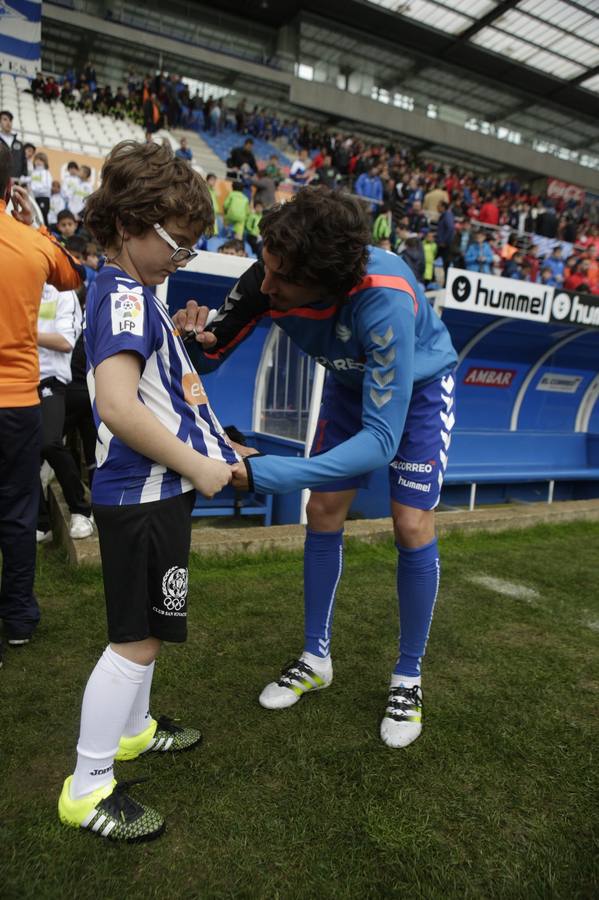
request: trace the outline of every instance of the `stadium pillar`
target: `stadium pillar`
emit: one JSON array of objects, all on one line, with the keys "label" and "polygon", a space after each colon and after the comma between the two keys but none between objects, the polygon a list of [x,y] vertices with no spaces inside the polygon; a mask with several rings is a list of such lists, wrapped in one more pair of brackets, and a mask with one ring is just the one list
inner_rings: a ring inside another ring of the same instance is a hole
[{"label": "stadium pillar", "polygon": [[279,28],[276,39],[276,57],[285,69],[293,69],[294,65],[299,61],[299,26],[297,21],[292,21]]}]

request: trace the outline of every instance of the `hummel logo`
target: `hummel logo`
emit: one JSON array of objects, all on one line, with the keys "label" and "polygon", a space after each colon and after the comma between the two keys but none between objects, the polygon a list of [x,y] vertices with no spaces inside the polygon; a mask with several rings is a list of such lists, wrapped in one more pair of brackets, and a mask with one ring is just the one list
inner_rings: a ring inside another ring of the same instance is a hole
[{"label": "hummel logo", "polygon": [[372,331],[370,334],[371,340],[376,344],[382,348],[386,348],[394,336],[393,330],[390,324],[387,330],[384,335],[380,335]]},{"label": "hummel logo", "polygon": [[335,329],[336,336],[342,341],[345,342],[349,341],[352,335],[351,329],[341,323],[337,323]]},{"label": "hummel logo", "polygon": [[373,351],[373,358],[376,363],[381,366],[386,367],[394,360],[396,353],[395,349],[391,348],[386,354],[380,353],[377,351]]},{"label": "hummel logo", "polygon": [[370,398],[379,409],[387,403],[393,396],[393,392],[390,390],[380,395],[376,392],[374,388],[371,388],[370,393]]},{"label": "hummel logo", "polygon": [[375,369],[373,371],[373,380],[382,388],[386,387],[394,378],[395,374],[395,368],[389,370],[386,374],[382,374],[381,370]]}]

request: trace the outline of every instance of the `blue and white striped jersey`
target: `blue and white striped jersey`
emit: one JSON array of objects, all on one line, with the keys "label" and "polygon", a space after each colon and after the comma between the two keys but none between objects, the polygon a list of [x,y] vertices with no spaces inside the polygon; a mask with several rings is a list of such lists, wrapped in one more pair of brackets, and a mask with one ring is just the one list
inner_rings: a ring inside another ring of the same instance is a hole
[{"label": "blue and white striped jersey", "polygon": [[98,436],[96,447],[97,470],[93,482],[92,498],[95,503],[110,505],[129,505],[165,499],[194,489],[187,479],[133,450],[116,437],[100,419],[96,408],[94,370],[103,360],[118,353],[134,351],[143,359],[143,366],[137,396],[167,429],[202,454],[229,463],[237,462],[237,458],[210,406],[198,374],[192,365],[165,307],[150,290],[115,267],[104,266],[91,286],[87,298],[84,334],[88,368],[87,379]]}]

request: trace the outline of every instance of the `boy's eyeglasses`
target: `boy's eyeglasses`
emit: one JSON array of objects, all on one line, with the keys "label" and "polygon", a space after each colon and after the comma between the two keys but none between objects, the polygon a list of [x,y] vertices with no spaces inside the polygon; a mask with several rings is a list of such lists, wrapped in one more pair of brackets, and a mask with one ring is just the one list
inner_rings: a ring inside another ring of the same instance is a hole
[{"label": "boy's eyeglasses", "polygon": [[170,260],[176,263],[186,263],[198,256],[197,252],[188,248],[178,246],[174,239],[158,224],[154,224],[154,228],[157,233],[174,251],[170,258]]}]

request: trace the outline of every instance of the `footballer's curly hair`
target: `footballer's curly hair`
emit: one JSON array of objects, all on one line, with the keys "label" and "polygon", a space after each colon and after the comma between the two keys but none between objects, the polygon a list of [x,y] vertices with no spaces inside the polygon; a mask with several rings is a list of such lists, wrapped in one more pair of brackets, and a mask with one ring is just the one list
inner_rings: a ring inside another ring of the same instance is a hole
[{"label": "footballer's curly hair", "polygon": [[168,144],[142,143],[129,140],[118,143],[106,158],[101,175],[101,187],[89,196],[85,208],[84,223],[103,248],[114,245],[119,239],[117,221],[132,235],[139,236],[156,224],[161,224],[170,216],[185,217],[203,233],[214,228],[214,211],[209,191],[202,177],[192,169],[188,162],[176,157]]},{"label": "footballer's curly hair", "polygon": [[368,257],[367,246],[371,239],[371,230],[364,206],[350,195],[322,186],[314,187],[308,186],[300,190],[292,201],[272,207],[263,214],[260,224],[264,245],[268,252],[282,259],[285,266],[285,275],[291,281],[306,285],[321,285],[332,296],[343,296],[358,284],[365,274]]}]

